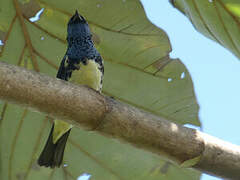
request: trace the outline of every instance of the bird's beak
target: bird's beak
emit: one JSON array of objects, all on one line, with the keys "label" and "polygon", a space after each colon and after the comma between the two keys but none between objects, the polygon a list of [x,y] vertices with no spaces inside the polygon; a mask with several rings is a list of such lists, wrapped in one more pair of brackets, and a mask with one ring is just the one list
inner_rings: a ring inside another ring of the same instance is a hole
[{"label": "bird's beak", "polygon": [[78,11],[76,9],[76,11],[72,19],[73,22],[82,21],[82,22],[86,22],[86,21],[83,16],[79,15]]}]

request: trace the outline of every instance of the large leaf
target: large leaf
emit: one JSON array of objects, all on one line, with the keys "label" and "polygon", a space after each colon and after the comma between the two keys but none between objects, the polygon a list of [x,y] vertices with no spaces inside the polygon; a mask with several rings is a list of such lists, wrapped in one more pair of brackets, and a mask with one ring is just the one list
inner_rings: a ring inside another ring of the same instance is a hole
[{"label": "large leaf", "polygon": [[171,0],[171,3],[182,12],[187,16],[197,30],[206,36],[222,45],[228,49],[233,53],[239,58],[240,58],[240,0]]},{"label": "large leaf", "polygon": [[[184,65],[177,59],[169,59],[171,48],[168,38],[164,32],[150,23],[145,16],[142,6],[138,0],[127,1],[107,0],[56,1],[52,0],[31,1],[23,0],[19,3],[15,0],[15,4],[11,1],[0,1],[0,38],[5,42],[1,49],[0,60],[44,73],[54,77],[58,66],[66,50],[66,26],[68,20],[77,8],[82,15],[86,17],[91,27],[95,44],[105,61],[105,72],[103,92],[120,100],[175,122],[183,124],[188,123],[200,126],[198,118],[198,109],[190,76]],[[40,167],[36,165],[36,160],[47,138],[50,128],[49,120],[42,115],[23,108],[0,101],[1,122],[0,179],[7,179],[75,179],[83,173],[90,173],[93,179],[187,179],[199,179],[199,173],[190,169],[184,169],[160,159],[158,156],[108,138],[103,137],[93,132],[87,132],[77,128],[73,128],[66,150],[64,160],[66,166],[53,170]],[[39,21],[33,23],[28,19],[41,8],[45,9]],[[23,11],[23,18],[20,17]]]}]

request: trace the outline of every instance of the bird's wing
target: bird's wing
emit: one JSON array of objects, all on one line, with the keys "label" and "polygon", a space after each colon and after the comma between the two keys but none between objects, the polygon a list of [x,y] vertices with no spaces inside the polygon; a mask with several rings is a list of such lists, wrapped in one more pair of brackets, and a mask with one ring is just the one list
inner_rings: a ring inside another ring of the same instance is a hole
[{"label": "bird's wing", "polygon": [[96,61],[99,65],[99,69],[102,73],[103,76],[104,72],[104,69],[103,60],[101,56],[100,55],[95,58],[95,63]]},{"label": "bird's wing", "polygon": [[103,82],[104,70],[104,63],[103,65],[104,62],[101,56],[100,55],[95,58],[95,63],[96,61],[99,65],[99,67],[98,68],[101,73],[101,78],[99,90],[101,93],[102,89]]},{"label": "bird's wing", "polygon": [[66,78],[66,73],[67,71],[65,63],[67,56],[68,55],[65,55],[62,60],[58,70],[57,75],[56,77],[60,79],[65,80]]},{"label": "bird's wing", "polygon": [[69,64],[70,60],[69,60],[67,55],[65,55],[62,60],[58,70],[57,76],[56,77],[63,80],[68,81],[71,76],[73,70],[75,70],[73,66]]}]

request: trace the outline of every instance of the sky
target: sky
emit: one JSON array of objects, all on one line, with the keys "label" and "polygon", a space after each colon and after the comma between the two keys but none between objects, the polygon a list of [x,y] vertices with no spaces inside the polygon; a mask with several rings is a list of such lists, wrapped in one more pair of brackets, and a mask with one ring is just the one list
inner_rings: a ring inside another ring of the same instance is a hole
[{"label": "sky", "polygon": [[[180,58],[181,60],[186,66],[193,80],[194,88],[200,108],[199,117],[203,128],[203,132],[230,142],[235,144],[240,145],[239,129],[240,125],[239,117],[240,87],[239,79],[240,75],[240,61],[228,50],[196,31],[190,21],[181,13],[176,9],[166,0],[141,0],[145,9],[148,18],[157,26],[163,29],[168,34],[173,50],[170,55],[173,58]],[[220,180],[218,178],[204,174],[200,180]]]}]

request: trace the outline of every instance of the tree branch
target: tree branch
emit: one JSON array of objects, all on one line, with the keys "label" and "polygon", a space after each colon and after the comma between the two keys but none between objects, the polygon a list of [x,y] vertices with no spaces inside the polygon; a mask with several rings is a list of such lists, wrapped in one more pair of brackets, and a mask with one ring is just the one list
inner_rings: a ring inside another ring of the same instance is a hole
[{"label": "tree branch", "polygon": [[31,108],[34,110],[45,113],[52,117],[62,119],[77,126],[81,126],[87,130],[94,130],[105,136],[110,136],[131,144],[137,147],[166,157],[178,163],[182,163],[197,157],[200,159],[193,167],[206,173],[225,178],[240,179],[240,147],[226,142],[193,129],[187,128],[138,109],[129,105],[116,101],[111,98],[104,96],[89,88],[82,86],[78,86],[61,80],[48,77],[44,75],[11,65],[0,62],[0,98],[7,101]]}]

